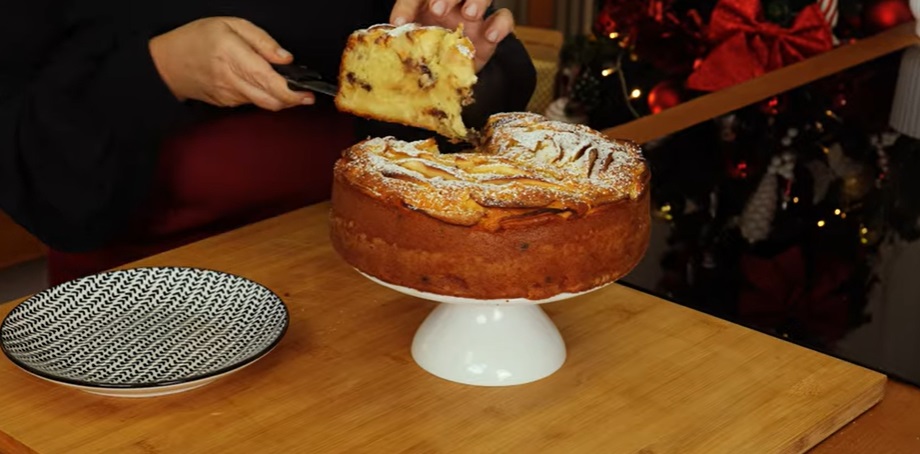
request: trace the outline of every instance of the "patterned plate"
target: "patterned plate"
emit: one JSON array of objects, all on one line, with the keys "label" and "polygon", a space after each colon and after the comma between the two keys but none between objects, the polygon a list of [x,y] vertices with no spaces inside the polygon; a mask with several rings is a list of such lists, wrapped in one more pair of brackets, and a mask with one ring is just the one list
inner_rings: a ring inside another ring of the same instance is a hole
[{"label": "patterned plate", "polygon": [[281,299],[267,288],[243,278],[215,271],[186,268],[139,268],[98,274],[68,282],[39,293],[14,308],[0,325],[0,348],[13,362],[27,371],[42,378],[97,394],[126,397],[145,397],[175,393],[203,386],[264,356],[280,341],[289,324],[288,311]]}]

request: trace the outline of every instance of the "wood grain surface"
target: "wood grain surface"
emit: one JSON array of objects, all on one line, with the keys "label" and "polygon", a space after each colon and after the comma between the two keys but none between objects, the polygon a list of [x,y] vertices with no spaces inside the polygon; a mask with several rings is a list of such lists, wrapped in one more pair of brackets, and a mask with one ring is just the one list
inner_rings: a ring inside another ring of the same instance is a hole
[{"label": "wood grain surface", "polygon": [[920,453],[920,388],[891,380],[887,385],[885,399],[860,417],[847,425],[813,450],[811,454],[872,453],[897,454],[913,454]]},{"label": "wood grain surface", "polygon": [[[560,372],[534,384],[508,388],[471,388],[435,378],[414,365],[408,349],[414,332],[433,305],[377,286],[351,269],[332,251],[327,238],[327,205],[321,204],[157,256],[134,265],[196,266],[235,273],[269,286],[288,303],[293,321],[284,339],[271,354],[241,371],[198,390],[173,396],[136,400],[99,397],[33,378],[0,358],[0,430],[42,453],[293,452],[420,452],[799,453],[810,448],[875,404],[883,395],[885,376],[618,285],[546,308],[566,339],[570,356]],[[13,306],[0,306],[0,317]]]},{"label": "wood grain surface", "polygon": [[0,432],[0,453],[5,454],[33,454],[35,451],[4,433]]}]

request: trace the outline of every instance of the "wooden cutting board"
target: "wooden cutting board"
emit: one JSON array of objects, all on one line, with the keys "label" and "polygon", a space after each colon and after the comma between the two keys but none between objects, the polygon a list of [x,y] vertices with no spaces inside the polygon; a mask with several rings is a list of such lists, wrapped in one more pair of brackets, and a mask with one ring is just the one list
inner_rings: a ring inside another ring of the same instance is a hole
[{"label": "wooden cutting board", "polygon": [[[277,292],[289,306],[293,320],[285,338],[270,356],[205,388],[169,397],[135,400],[97,397],[32,378],[3,358],[0,363],[0,430],[42,453],[292,452],[557,453],[802,453],[880,400],[884,387],[884,376],[621,286],[613,286],[590,295],[545,306],[567,341],[569,358],[559,373],[536,383],[510,388],[474,388],[443,381],[417,368],[408,351],[414,330],[433,306],[375,285],[350,269],[332,251],[326,238],[326,205],[318,205],[147,260],[141,264],[199,266],[236,273],[260,282]],[[12,308],[0,305],[0,316]]]}]

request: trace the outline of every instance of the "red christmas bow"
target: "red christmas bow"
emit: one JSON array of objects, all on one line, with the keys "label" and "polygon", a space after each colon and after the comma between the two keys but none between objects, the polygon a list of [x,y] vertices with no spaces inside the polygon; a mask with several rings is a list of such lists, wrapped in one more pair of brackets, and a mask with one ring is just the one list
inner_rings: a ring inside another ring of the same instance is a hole
[{"label": "red christmas bow", "polygon": [[849,314],[849,301],[843,287],[853,275],[853,266],[843,261],[820,257],[808,271],[803,254],[797,245],[770,259],[752,256],[743,256],[741,262],[741,270],[746,282],[739,296],[739,316],[765,328],[775,327],[790,322],[803,328],[827,342],[834,342],[846,333]]},{"label": "red christmas bow", "polygon": [[761,2],[756,0],[721,0],[713,11],[707,31],[707,39],[716,46],[690,76],[687,83],[688,88],[704,91],[717,91],[828,50],[832,48],[832,33],[817,4],[810,5],[801,11],[796,18],[792,27],[787,29],[764,19]]}]

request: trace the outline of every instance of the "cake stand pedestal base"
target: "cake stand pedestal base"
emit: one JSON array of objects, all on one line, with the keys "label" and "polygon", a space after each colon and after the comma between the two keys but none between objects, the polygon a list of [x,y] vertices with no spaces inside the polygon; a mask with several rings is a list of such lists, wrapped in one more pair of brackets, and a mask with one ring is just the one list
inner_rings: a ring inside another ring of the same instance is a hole
[{"label": "cake stand pedestal base", "polygon": [[511,386],[533,382],[550,376],[562,366],[566,359],[566,345],[557,327],[539,305],[572,298],[597,290],[603,286],[579,293],[564,293],[542,300],[515,299],[482,300],[434,294],[384,282],[362,272],[371,281],[405,294],[439,303],[417,330],[412,343],[412,357],[421,368],[438,377],[462,384],[484,386]]},{"label": "cake stand pedestal base", "polygon": [[563,339],[555,325],[538,305],[455,304],[441,302],[430,314],[416,332],[412,346],[412,355],[417,364],[430,373],[444,379],[469,385],[490,386],[506,386],[523,384],[542,379],[552,374],[562,366],[566,358],[566,348]]}]

